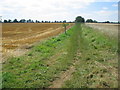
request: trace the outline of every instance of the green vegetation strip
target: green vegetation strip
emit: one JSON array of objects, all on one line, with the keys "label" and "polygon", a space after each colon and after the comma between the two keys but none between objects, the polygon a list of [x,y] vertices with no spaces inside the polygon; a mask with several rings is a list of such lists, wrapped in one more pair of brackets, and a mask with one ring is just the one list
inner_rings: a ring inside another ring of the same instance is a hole
[{"label": "green vegetation strip", "polygon": [[78,46],[81,53],[81,56],[77,58],[79,58],[79,63],[74,67],[76,67],[76,71],[73,73],[73,77],[69,80],[64,83],[63,88],[117,88],[118,86],[118,66],[118,58],[117,54],[118,50],[118,44],[117,39],[111,38],[105,35],[104,34],[84,25],[82,25],[82,29],[77,28],[80,30],[81,30],[80,36],[79,41],[80,39],[80,45]]}]

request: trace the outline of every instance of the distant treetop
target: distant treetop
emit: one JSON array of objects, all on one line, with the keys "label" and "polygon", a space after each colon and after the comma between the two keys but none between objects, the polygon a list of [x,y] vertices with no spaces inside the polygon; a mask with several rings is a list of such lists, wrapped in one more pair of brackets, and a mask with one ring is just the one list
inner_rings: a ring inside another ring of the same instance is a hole
[{"label": "distant treetop", "polygon": [[88,19],[85,21],[88,23],[97,23],[97,21],[96,20]]},{"label": "distant treetop", "polygon": [[78,23],[84,23],[85,21],[85,19],[83,17],[79,16],[77,16],[75,22]]}]

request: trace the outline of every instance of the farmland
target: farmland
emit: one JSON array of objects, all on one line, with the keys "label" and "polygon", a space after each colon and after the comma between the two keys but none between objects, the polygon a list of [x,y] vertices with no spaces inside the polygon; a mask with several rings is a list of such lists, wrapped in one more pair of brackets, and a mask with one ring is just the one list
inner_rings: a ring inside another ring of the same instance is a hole
[{"label": "farmland", "polygon": [[118,26],[120,26],[119,24],[115,24],[101,23],[87,23],[85,24],[91,27],[99,30],[105,34],[106,34],[112,37],[117,38],[118,38]]},{"label": "farmland", "polygon": [[11,53],[10,52],[10,51],[15,49],[19,47],[24,48],[29,48],[30,45],[43,39],[53,36],[57,35],[63,32],[64,30],[64,28],[63,28],[61,23],[51,23],[53,24],[47,23],[35,23],[37,24],[31,23],[6,23],[8,24],[4,23],[3,22],[2,29],[2,39],[3,43],[2,41],[3,50],[2,48],[3,53],[9,54],[7,52]]},{"label": "farmland", "polygon": [[[23,55],[14,57],[10,57],[7,61],[3,63],[3,88],[117,88],[118,86],[118,55],[117,57],[118,49],[118,41],[116,38],[116,32],[118,31],[112,31],[113,30],[116,30],[114,26],[111,30],[114,34],[108,33],[106,34],[106,30],[108,32],[108,29],[103,28],[106,27],[110,28],[109,27],[103,25],[93,29],[93,25],[94,27],[97,26],[92,24],[92,25],[92,29],[90,25],[80,24],[76,24],[67,30],[67,34],[61,32],[65,31],[64,30],[61,26],[61,24],[50,24],[46,26],[46,24],[42,24],[38,25],[39,24],[29,25],[13,24],[12,29],[8,30],[10,26],[6,24],[8,26],[3,26],[3,42],[8,44],[9,45],[12,43],[18,47],[21,45],[30,44],[37,41],[37,44],[30,48],[30,50]],[[44,41],[39,42],[41,39],[41,34],[42,36],[48,39],[42,40]],[[9,49],[9,47],[11,48],[11,46],[5,46],[2,47]],[[103,26],[102,30],[98,30],[98,28]],[[17,29],[16,27],[20,27],[21,25],[22,27]],[[52,33],[47,33],[47,32],[51,32]],[[12,33],[9,32],[12,31]],[[43,28],[45,29],[40,29]],[[60,30],[58,29],[61,28]],[[44,31],[44,36],[43,34]],[[51,36],[53,37],[48,37]],[[12,40],[14,41],[9,41]]]}]

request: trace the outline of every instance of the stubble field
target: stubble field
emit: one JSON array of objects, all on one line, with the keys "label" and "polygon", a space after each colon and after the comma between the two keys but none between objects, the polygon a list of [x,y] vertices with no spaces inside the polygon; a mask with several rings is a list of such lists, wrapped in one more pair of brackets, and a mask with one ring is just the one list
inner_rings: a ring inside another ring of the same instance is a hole
[{"label": "stubble field", "polygon": [[34,42],[43,38],[58,34],[58,33],[63,32],[63,27],[62,29],[61,24],[42,24],[26,23],[21,23],[23,24],[19,23],[10,23],[6,24],[3,24],[3,28],[2,32],[3,31],[2,33],[3,37],[2,35],[3,43],[3,48],[8,49],[12,49],[21,45],[26,44],[30,44]]},{"label": "stubble field", "polygon": [[[64,32],[64,28],[62,27],[62,23],[3,23],[2,26],[2,52],[7,54],[12,52],[17,48],[29,48],[31,44],[34,44],[32,43],[37,42],[43,39],[53,36],[57,35],[63,32]],[[68,27],[69,29],[69,26]]]}]

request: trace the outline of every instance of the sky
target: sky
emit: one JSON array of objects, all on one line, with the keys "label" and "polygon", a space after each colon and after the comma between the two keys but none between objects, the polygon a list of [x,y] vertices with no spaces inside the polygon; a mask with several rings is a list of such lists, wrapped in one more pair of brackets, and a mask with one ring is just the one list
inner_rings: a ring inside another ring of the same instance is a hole
[{"label": "sky", "polygon": [[91,19],[99,21],[118,21],[118,1],[120,0],[0,0],[0,16],[2,16],[2,19],[9,19],[14,20],[15,18],[19,20],[22,19],[30,19],[42,21],[42,20],[47,21],[56,21],[54,20],[61,21],[65,20],[68,21],[74,21],[77,16],[81,16],[85,18],[85,20],[87,19]]}]

